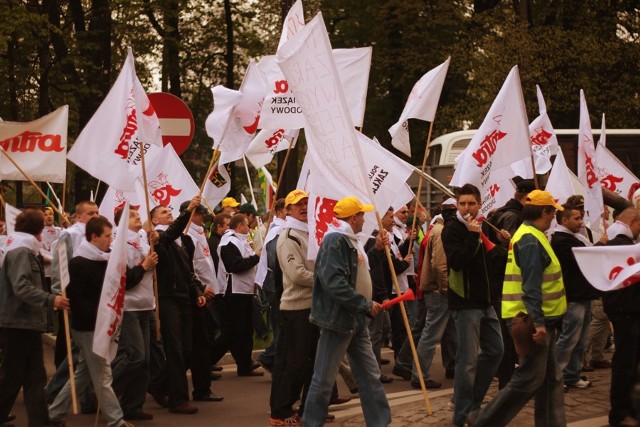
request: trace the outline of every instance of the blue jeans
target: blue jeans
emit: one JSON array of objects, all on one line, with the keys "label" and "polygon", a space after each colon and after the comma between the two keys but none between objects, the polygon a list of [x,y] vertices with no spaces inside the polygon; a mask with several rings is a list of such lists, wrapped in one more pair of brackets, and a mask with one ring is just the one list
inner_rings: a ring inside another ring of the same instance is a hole
[{"label": "blue jeans", "polygon": [[[451,315],[448,306],[448,300],[446,295],[443,295],[436,291],[428,291],[423,294],[427,312],[426,313],[425,324],[416,349],[419,358],[423,376],[426,382],[429,378],[429,371],[435,352],[436,346],[442,339],[448,324],[455,332],[455,326],[453,322],[450,322]],[[412,371],[412,381],[419,382],[417,369],[414,364]]]},{"label": "blue jeans", "polygon": [[141,411],[145,400],[149,379],[150,341],[150,317],[154,316],[153,311],[124,311],[123,320],[120,340],[116,357],[112,363],[113,389],[120,398],[121,405],[125,415],[130,415]]},{"label": "blue jeans", "polygon": [[380,371],[372,350],[371,342],[369,336],[367,321],[363,319],[353,334],[340,333],[326,329],[322,329],[317,349],[313,376],[305,405],[302,423],[304,427],[320,427],[325,424],[331,394],[341,362],[346,352],[348,356],[352,371],[357,383],[366,424],[368,427],[387,426],[391,421],[391,411],[384,390],[380,381]]},{"label": "blue jeans", "polygon": [[[78,396],[82,393],[90,383],[93,383],[96,393],[100,398],[100,411],[106,419],[108,427],[120,427],[123,423],[123,414],[117,398],[112,388],[112,374],[110,366],[105,360],[92,352],[94,331],[79,331],[71,329],[73,339],[80,351],[78,364],[74,374],[76,389]],[[70,381],[68,381],[57,396],[49,409],[49,417],[52,422],[64,420],[72,402]]]},{"label": "blue jeans", "polygon": [[456,361],[454,387],[454,401],[455,407],[453,419],[453,423],[460,426],[464,424],[467,414],[473,410],[480,408],[482,402],[500,363],[504,351],[499,321],[493,306],[482,309],[451,310],[456,326],[458,341],[458,350],[456,356]]},{"label": "blue jeans", "polygon": [[562,332],[558,338],[557,345],[557,350],[558,364],[563,373],[564,380],[564,384],[571,386],[576,384],[580,379],[580,373],[583,366],[586,344],[588,337],[591,318],[591,301],[583,301],[581,302],[569,302],[564,317],[562,327]]},{"label": "blue jeans", "polygon": [[547,336],[545,345],[533,344],[528,355],[519,359],[519,368],[515,370],[511,380],[491,401],[484,409],[477,414],[470,414],[470,420],[474,427],[492,426],[505,426],[515,417],[531,398],[535,396],[535,426],[560,427],[566,426],[566,422],[564,402],[564,392],[561,372],[557,363],[556,354],[556,336],[555,327],[546,326]]}]

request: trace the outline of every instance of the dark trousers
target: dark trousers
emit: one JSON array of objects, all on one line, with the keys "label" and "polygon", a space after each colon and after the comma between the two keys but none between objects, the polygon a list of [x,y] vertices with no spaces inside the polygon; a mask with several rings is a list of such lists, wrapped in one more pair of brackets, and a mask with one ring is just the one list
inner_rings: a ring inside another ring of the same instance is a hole
[{"label": "dark trousers", "polygon": [[189,401],[188,384],[186,372],[186,362],[189,358],[192,341],[192,313],[190,301],[185,298],[161,298],[159,303],[161,331],[166,358],[166,373],[169,408]]},{"label": "dark trousers", "polygon": [[638,416],[633,409],[632,398],[632,391],[638,379],[638,368],[640,361],[640,313],[623,313],[609,314],[609,318],[613,324],[614,330],[615,351],[612,361],[612,372],[610,397],[611,409],[609,413],[609,423],[616,426],[627,416]]},{"label": "dark trousers", "polygon": [[56,336],[56,340],[54,354],[54,363],[57,369],[67,356],[66,338],[65,329],[63,310],[56,311],[58,318],[58,328]]},{"label": "dark trousers", "polygon": [[150,344],[149,377],[148,392],[154,394],[167,395],[166,374],[166,359],[163,345],[157,336],[155,315],[151,315],[149,327]]},{"label": "dark trousers", "polygon": [[227,351],[230,351],[236,362],[237,366],[237,372],[241,374],[250,372],[252,367],[253,329],[253,320],[252,316],[253,304],[253,295],[249,294],[229,294],[225,295],[217,295],[214,300],[214,308],[218,312],[220,320],[221,334],[213,344],[211,351],[211,361],[214,365],[222,358]]},{"label": "dark trousers", "polygon": [[518,361],[518,356],[515,350],[514,344],[506,322],[502,319],[500,319],[500,323],[502,335],[504,350],[503,356],[495,376],[499,379],[499,389],[504,388],[511,379],[514,373],[515,365]]},{"label": "dark trousers", "polygon": [[[404,343],[407,338],[407,332],[405,327],[401,309],[397,303],[390,309],[389,314],[391,325],[391,342],[394,354],[394,360],[400,352]],[[390,297],[395,299],[396,295],[395,294]]]},{"label": "dark trousers", "polygon": [[44,388],[47,380],[44,362],[41,332],[32,330],[0,328],[0,420],[5,420],[14,404],[20,388],[24,388],[24,399],[26,407],[29,427],[38,427],[48,425],[49,421],[47,405]]},{"label": "dark trousers", "polygon": [[282,310],[281,314],[283,321],[280,328],[278,344],[276,352],[272,381],[270,401],[272,418],[284,419],[293,415],[292,405],[299,399],[302,392],[300,414],[302,414],[304,404],[313,373],[316,351],[320,333],[319,328],[309,321],[310,308],[303,310]]},{"label": "dark trousers", "polygon": [[211,364],[209,359],[210,347],[211,345],[210,340],[213,333],[210,329],[211,322],[207,319],[209,315],[207,307],[193,308],[193,346],[189,363],[192,376],[193,394],[194,398],[208,396],[211,392]]},{"label": "dark trousers", "polygon": [[269,301],[269,322],[273,335],[273,339],[263,353],[258,356],[258,360],[268,366],[273,366],[275,362],[275,356],[279,338],[279,331],[282,320],[279,307],[280,303],[281,292],[277,294],[264,291]]}]

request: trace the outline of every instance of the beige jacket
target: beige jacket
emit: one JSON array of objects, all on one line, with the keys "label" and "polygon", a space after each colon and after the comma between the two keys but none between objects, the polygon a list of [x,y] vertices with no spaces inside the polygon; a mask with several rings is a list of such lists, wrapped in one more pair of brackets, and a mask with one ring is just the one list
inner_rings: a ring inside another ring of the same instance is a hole
[{"label": "beige jacket", "polygon": [[283,274],[283,293],[281,299],[280,310],[302,310],[311,308],[311,303],[313,284],[313,275],[315,262],[311,260],[307,260],[307,253],[309,234],[302,231],[290,228],[284,228],[278,238],[276,250],[277,250],[278,261]]},{"label": "beige jacket", "polygon": [[429,232],[427,244],[420,274],[420,290],[425,291],[446,291],[448,287],[448,275],[447,260],[442,243],[441,236],[443,228],[443,224],[436,223]]}]

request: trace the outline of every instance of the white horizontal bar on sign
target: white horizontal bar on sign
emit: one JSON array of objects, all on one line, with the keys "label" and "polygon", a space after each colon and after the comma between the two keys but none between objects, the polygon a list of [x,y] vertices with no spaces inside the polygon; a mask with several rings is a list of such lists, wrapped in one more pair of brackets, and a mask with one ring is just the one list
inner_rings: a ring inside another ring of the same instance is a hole
[{"label": "white horizontal bar on sign", "polygon": [[160,118],[159,120],[162,133],[165,136],[189,136],[191,133],[191,123],[189,119],[185,118]]}]

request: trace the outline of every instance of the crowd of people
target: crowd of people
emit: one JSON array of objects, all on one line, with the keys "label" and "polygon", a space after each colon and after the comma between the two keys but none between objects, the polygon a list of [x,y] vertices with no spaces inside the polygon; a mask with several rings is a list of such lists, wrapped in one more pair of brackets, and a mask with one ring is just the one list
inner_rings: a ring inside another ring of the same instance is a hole
[{"label": "crowd of people", "polygon": [[[321,426],[334,420],[328,406],[349,401],[338,393],[337,375],[341,374],[351,393],[358,394],[367,426],[388,426],[392,414],[382,385],[395,380],[381,373],[381,365],[394,362],[392,373],[414,388],[438,389],[443,385],[429,373],[439,344],[446,377],[454,379],[454,393],[449,405],[454,426],[505,426],[534,397],[536,426],[566,426],[564,392],[588,388],[592,384],[584,373],[597,369],[612,369],[609,422],[613,426],[638,426],[638,413],[633,399],[640,359],[640,286],[604,293],[593,288],[578,266],[572,248],[595,245],[634,245],[640,234],[640,212],[636,206],[613,212],[615,222],[597,243],[583,223],[584,199],[577,194],[560,206],[549,192],[536,189],[530,180],[519,181],[514,197],[504,206],[480,218],[481,196],[477,187],[467,183],[429,213],[413,201],[397,209],[387,208],[372,236],[361,236],[366,214],[375,208],[349,196],[336,202],[333,211],[335,217],[325,233],[316,256],[309,260],[308,193],[297,189],[275,202],[270,216],[262,223],[254,205],[226,197],[212,216],[197,196],[181,205],[177,219],[166,205],[155,207],[144,225],[137,210],[115,211],[114,224],[100,215],[96,203],[85,201],[76,205],[75,223],[64,229],[55,226],[51,208],[24,208],[0,252],[0,423],[8,427],[14,418],[10,412],[22,387],[30,426],[63,426],[73,398],[68,365],[73,362],[75,389],[84,412],[100,410],[109,427],[131,427],[131,422],[154,419],[144,408],[147,393],[174,414],[195,414],[199,410],[192,402],[224,401],[212,388],[212,381],[220,376],[218,362],[230,351],[240,377],[271,375],[270,426]],[[127,220],[127,271],[122,330],[116,357],[110,364],[92,351],[98,306],[116,225]],[[56,374],[47,382],[41,333],[58,326],[55,356]],[[253,360],[254,334],[265,336],[270,328],[272,338],[267,348]],[[70,312],[69,332],[73,342],[72,361],[68,360],[63,317]],[[495,376],[500,390],[487,406],[480,406]],[[401,304],[405,305],[419,365],[415,364]],[[614,337],[615,354],[611,363],[603,355],[608,334]],[[417,300],[388,306],[391,300],[411,289]],[[393,352],[393,362],[384,358],[381,350],[388,342]],[[191,391],[186,371],[191,371]]]}]

